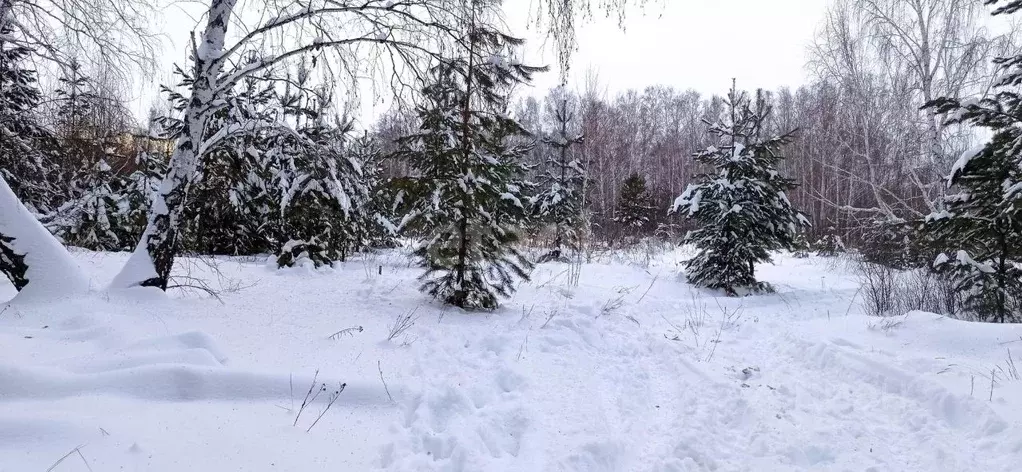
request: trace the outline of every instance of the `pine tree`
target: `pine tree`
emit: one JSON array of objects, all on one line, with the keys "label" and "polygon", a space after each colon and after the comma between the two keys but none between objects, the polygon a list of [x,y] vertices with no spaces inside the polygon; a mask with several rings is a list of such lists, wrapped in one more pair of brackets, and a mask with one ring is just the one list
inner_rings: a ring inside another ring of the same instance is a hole
[{"label": "pine tree", "polygon": [[508,297],[514,290],[514,277],[527,280],[531,264],[513,246],[520,238],[516,233],[527,210],[524,157],[533,146],[511,138],[529,136],[523,127],[507,115],[507,95],[513,85],[530,82],[533,74],[544,69],[524,65],[508,59],[523,40],[499,33],[477,21],[491,5],[482,1],[472,1],[467,35],[463,39],[465,54],[445,61],[432,70],[432,81],[422,90],[427,104],[417,109],[421,124],[419,133],[401,138],[398,155],[407,159],[419,174],[424,193],[405,223],[424,229],[426,240],[414,253],[426,269],[421,290],[444,302],[466,309],[495,309],[498,305],[498,297]]},{"label": "pine tree", "polygon": [[[262,151],[255,143],[254,138],[237,138],[222,141],[221,145],[200,156],[203,164],[193,184],[192,197],[194,203],[185,210],[181,237],[183,247],[204,254],[240,255],[269,252],[272,246],[270,234],[262,224],[266,220],[260,216],[262,209],[260,205],[264,181],[258,172]],[[221,126],[229,126],[226,121]]]},{"label": "pine tree", "polygon": [[686,272],[689,282],[697,286],[723,290],[731,296],[744,291],[770,290],[769,285],[755,280],[755,264],[770,261],[770,251],[792,248],[796,235],[809,225],[807,218],[793,207],[784,192],[795,187],[794,181],[779,174],[776,169],[781,159],[779,148],[791,141],[791,133],[761,140],[762,125],[771,111],[760,95],[754,108],[749,96],[733,87],[727,99],[728,112],[719,123],[710,123],[710,130],[719,143],[695,154],[696,161],[713,167],[713,172],[700,175],[674,203],[673,209],[697,221],[698,229],[686,235],[686,242],[694,244],[700,252],[686,264]]},{"label": "pine tree", "polygon": [[[928,216],[922,232],[942,252],[932,264],[936,270],[950,276],[964,297],[964,307],[983,321],[1008,322],[1022,322],[1022,156],[1017,145],[1022,141],[1022,97],[1017,88],[1022,82],[1022,54],[993,60],[1001,69],[1000,79],[995,84],[997,92],[992,97],[964,102],[950,98],[938,99],[926,105],[937,113],[946,115],[948,124],[962,123],[988,129],[994,136],[980,149],[968,151],[954,164],[948,177],[948,186],[959,190],[942,198],[944,209]],[[1022,1],[987,0],[986,3],[998,5],[994,15],[1014,13],[1022,9]]]},{"label": "pine tree", "polygon": [[647,188],[645,178],[634,171],[623,183],[614,217],[614,221],[623,227],[626,234],[630,236],[641,235],[649,226],[654,206],[649,192]]},{"label": "pine tree", "polygon": [[57,149],[57,143],[52,133],[39,123],[34,115],[41,99],[35,71],[24,67],[28,60],[31,51],[15,42],[5,41],[4,37],[12,33],[10,29],[0,30],[0,173],[6,180],[15,194],[30,211],[42,215],[53,210],[60,202],[55,199],[56,191],[55,179],[57,174],[54,156]]},{"label": "pine tree", "polygon": [[[109,185],[113,191],[119,190],[120,167],[130,160],[117,154],[117,136],[120,131],[107,114],[116,113],[118,105],[113,97],[103,96],[77,60],[73,59],[63,69],[63,73],[58,79],[58,87],[55,91],[57,106],[55,124],[56,136],[60,144],[60,159],[55,162],[60,181],[68,184],[59,189],[60,198],[70,203],[80,201],[95,190],[94,185]],[[101,182],[95,174],[101,161],[105,161],[106,165],[118,167],[117,171],[105,172],[103,176],[111,178]]]},{"label": "pine tree", "polygon": [[569,258],[564,252],[565,248],[572,251],[579,250],[579,238],[578,229],[582,216],[582,197],[586,176],[584,164],[572,150],[573,146],[583,142],[583,135],[575,129],[575,116],[569,105],[567,98],[560,98],[554,107],[548,106],[548,110],[557,125],[557,129],[541,141],[554,151],[546,160],[544,173],[540,176],[538,184],[541,192],[532,199],[533,213],[541,221],[554,225],[555,234],[551,250],[539,258],[539,262],[558,261],[566,262]]},{"label": "pine tree", "polygon": [[55,91],[57,104],[56,130],[62,146],[63,162],[61,166],[65,179],[74,179],[91,172],[98,161],[104,153],[101,143],[98,138],[94,124],[90,122],[89,118],[99,97],[93,92],[90,78],[86,76],[79,62],[73,58],[58,79],[58,87]]},{"label": "pine tree", "polygon": [[1014,186],[1022,186],[1019,156],[1012,150],[1022,135],[1015,127],[998,130],[990,143],[975,155],[967,154],[955,165],[949,180],[960,191],[943,199],[945,211],[928,216],[925,227],[930,236],[942,246],[953,249],[939,255],[933,266],[939,271],[951,274],[959,291],[965,294],[965,307],[983,320],[1001,322],[1022,320],[1019,314],[1022,307],[1022,237],[1022,214]]}]

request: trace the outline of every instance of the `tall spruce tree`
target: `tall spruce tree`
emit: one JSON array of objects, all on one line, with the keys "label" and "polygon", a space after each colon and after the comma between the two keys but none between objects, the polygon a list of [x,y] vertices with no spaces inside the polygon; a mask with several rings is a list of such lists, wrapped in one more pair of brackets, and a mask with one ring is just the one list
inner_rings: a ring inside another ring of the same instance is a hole
[{"label": "tall spruce tree", "polygon": [[[104,158],[105,151],[96,126],[90,118],[100,99],[94,91],[91,81],[77,60],[73,59],[63,69],[62,75],[58,79],[58,87],[55,91],[57,106],[57,115],[55,121],[56,134],[61,144],[61,159],[60,166],[62,181],[76,183],[79,179],[94,180],[93,172],[97,163]],[[78,188],[76,197],[90,188]]]},{"label": "tall spruce tree", "polygon": [[510,58],[523,41],[496,31],[482,20],[499,6],[499,2],[470,0],[466,4],[468,21],[462,41],[462,55],[444,61],[432,70],[432,81],[422,90],[426,104],[417,109],[421,124],[419,133],[400,138],[398,155],[408,159],[419,174],[424,191],[404,223],[423,229],[426,240],[414,253],[427,270],[421,277],[421,290],[444,302],[466,309],[495,309],[500,297],[508,297],[514,290],[514,278],[528,279],[531,263],[513,247],[519,237],[517,231],[527,211],[524,157],[533,146],[511,138],[528,136],[527,131],[507,114],[508,94],[514,85],[529,82],[533,74],[545,69],[521,64]]},{"label": "tall spruce tree", "polygon": [[[994,59],[1001,71],[994,95],[979,101],[964,102],[950,98],[941,98],[927,105],[936,112],[945,115],[949,124],[963,123],[987,129],[994,135],[981,149],[968,151],[955,163],[948,178],[948,186],[959,190],[943,199],[944,210],[928,216],[923,227],[924,233],[942,252],[933,263],[935,269],[951,276],[960,292],[964,294],[964,308],[983,321],[1006,322],[1022,322],[1022,153],[1018,150],[1022,139],[1022,94],[1017,90],[1022,81],[1022,54]],[[994,15],[1009,14],[1022,10],[1022,1],[985,0],[987,4],[995,5]]]},{"label": "tall spruce tree", "polygon": [[548,154],[545,164],[545,169],[538,180],[540,192],[532,199],[533,213],[540,221],[554,226],[554,238],[551,249],[541,257],[538,262],[559,261],[568,262],[568,256],[564,250],[577,251],[579,248],[579,228],[582,218],[582,197],[586,176],[586,169],[578,154],[572,151],[572,147],[583,142],[583,137],[575,121],[574,104],[569,104],[568,98],[558,98],[555,104],[548,104],[548,111],[557,126],[555,131],[543,137],[542,142],[555,152]]},{"label": "tall spruce tree", "polygon": [[808,218],[792,206],[785,193],[796,185],[793,180],[780,175],[776,169],[783,157],[779,153],[780,148],[792,140],[791,133],[765,139],[761,138],[762,127],[771,110],[759,94],[754,106],[748,94],[732,88],[726,101],[727,111],[718,123],[709,123],[711,133],[717,138],[717,144],[695,154],[695,161],[713,167],[713,171],[699,176],[674,203],[673,210],[697,221],[698,229],[686,235],[686,242],[693,244],[700,252],[686,264],[686,274],[689,282],[697,286],[723,290],[731,296],[748,291],[769,291],[772,287],[755,279],[755,264],[770,261],[770,251],[792,248],[796,237],[802,229],[809,227]]}]

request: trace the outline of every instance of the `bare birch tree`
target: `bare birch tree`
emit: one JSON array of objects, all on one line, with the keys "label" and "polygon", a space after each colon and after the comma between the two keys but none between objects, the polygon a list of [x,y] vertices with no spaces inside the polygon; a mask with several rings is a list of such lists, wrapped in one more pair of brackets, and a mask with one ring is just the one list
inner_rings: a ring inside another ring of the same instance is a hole
[{"label": "bare birch tree", "polygon": [[153,29],[152,20],[157,10],[155,1],[145,0],[0,0],[0,30],[11,29],[5,40],[32,50],[41,57],[64,66],[70,65],[74,57],[93,57],[116,64],[112,70],[120,72],[126,80],[132,71],[151,70],[155,65],[154,58],[160,45],[159,36]]},{"label": "bare birch tree", "polygon": [[838,153],[849,157],[842,162],[827,160],[825,165],[871,196],[864,206],[847,200],[842,205],[850,212],[896,223],[919,218],[932,210],[942,188],[940,180],[952,160],[968,143],[972,136],[919,109],[936,96],[959,97],[983,92],[989,86],[993,71],[987,66],[989,59],[1013,43],[1013,35],[995,35],[984,27],[981,20],[986,12],[981,3],[968,0],[841,0],[827,10],[825,22],[811,51],[810,60],[816,79],[832,83],[837,87],[845,132],[839,135]]}]

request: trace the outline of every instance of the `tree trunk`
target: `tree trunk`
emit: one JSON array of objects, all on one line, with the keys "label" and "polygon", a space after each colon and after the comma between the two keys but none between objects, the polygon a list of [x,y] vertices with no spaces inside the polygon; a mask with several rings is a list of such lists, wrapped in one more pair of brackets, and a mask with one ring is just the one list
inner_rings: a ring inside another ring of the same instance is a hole
[{"label": "tree trunk", "polygon": [[[469,7],[472,8],[469,26],[469,37],[468,63],[466,81],[466,93],[462,113],[462,134],[461,138],[463,175],[468,171],[472,153],[471,130],[471,99],[473,91],[473,72],[475,65],[475,41],[473,37],[475,25],[475,6],[473,2]],[[459,299],[465,296],[464,286],[467,262],[468,240],[468,222],[467,217],[469,210],[467,202],[469,195],[465,195],[462,201],[462,212],[459,230],[460,238],[456,279],[460,289]]]},{"label": "tree trunk", "polygon": [[173,264],[178,248],[178,228],[199,163],[199,153],[214,96],[223,67],[222,55],[228,25],[236,0],[212,0],[207,24],[195,52],[193,92],[183,116],[183,131],[177,142],[160,189],[151,208],[147,226],[134,252],[112,284],[116,287],[149,286],[166,290]]},{"label": "tree trunk", "polygon": [[7,25],[13,20],[13,0],[0,0],[0,30],[4,30]]}]

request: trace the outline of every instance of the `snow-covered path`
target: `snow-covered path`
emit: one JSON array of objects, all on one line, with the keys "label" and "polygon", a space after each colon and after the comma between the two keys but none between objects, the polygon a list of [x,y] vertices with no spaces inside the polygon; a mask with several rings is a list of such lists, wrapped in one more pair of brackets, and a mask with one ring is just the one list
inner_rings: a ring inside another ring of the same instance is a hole
[{"label": "snow-covered path", "polygon": [[[845,314],[858,287],[846,276],[833,288],[787,286],[780,296],[738,300],[709,298],[671,280],[641,296],[641,290],[630,292],[626,303],[610,314],[601,313],[608,300],[616,300],[621,286],[594,286],[588,304],[569,299],[562,305],[528,306],[531,315],[498,322],[497,335],[491,319],[466,341],[437,327],[427,345],[448,347],[420,356],[415,375],[434,379],[431,401],[412,400],[417,417],[458,416],[459,428],[450,431],[445,423],[420,422],[395,434],[401,438],[385,464],[392,470],[455,470],[674,471],[703,470],[1017,470],[1022,447],[1018,418],[1004,419],[979,395],[956,394],[924,374],[938,375],[949,364],[935,360],[920,374],[918,357],[903,358],[835,335],[852,326],[846,335],[861,342],[892,342],[894,334],[869,325],[878,321]],[[487,437],[505,437],[515,445],[510,449],[490,446]],[[922,322],[962,324],[919,312]],[[837,311],[842,320],[821,321],[817,314]],[[805,285],[819,284],[828,274],[802,279]],[[432,441],[448,446],[437,450],[421,446]],[[484,409],[472,407],[480,396],[487,397]],[[1020,330],[1008,327],[1002,335],[1007,340]],[[485,391],[497,384],[496,401]],[[490,416],[496,402],[503,416]],[[813,307],[791,306],[813,302]]]},{"label": "snow-covered path", "polygon": [[[967,324],[919,312],[887,324],[858,314],[855,277],[820,260],[781,259],[761,273],[779,289],[777,295],[731,299],[696,290],[674,277],[679,254],[668,255],[646,268],[625,264],[585,265],[579,287],[563,284],[567,267],[545,264],[502,311],[483,315],[460,313],[431,304],[415,291],[414,271],[396,254],[317,273],[301,270],[275,272],[256,262],[223,262],[220,267],[243,288],[225,296],[223,305],[204,299],[160,300],[144,295],[105,295],[53,304],[13,306],[0,316],[0,471],[45,470],[78,445],[83,447],[53,470],[197,470],[586,471],[819,470],[928,471],[1011,471],[1022,462],[1022,383],[996,373],[1011,348],[1022,354],[1022,327]],[[329,390],[298,414],[314,374],[322,384],[348,383],[337,402],[309,429],[328,403]],[[101,284],[124,255],[80,254],[79,259]],[[391,341],[385,339],[395,319],[412,312],[415,324]],[[329,340],[331,332],[363,327]]]}]

